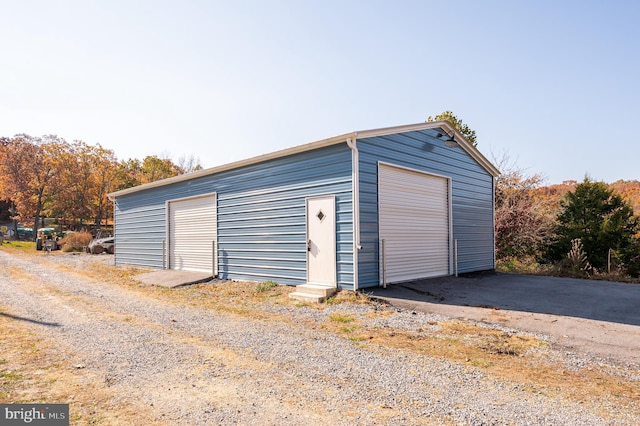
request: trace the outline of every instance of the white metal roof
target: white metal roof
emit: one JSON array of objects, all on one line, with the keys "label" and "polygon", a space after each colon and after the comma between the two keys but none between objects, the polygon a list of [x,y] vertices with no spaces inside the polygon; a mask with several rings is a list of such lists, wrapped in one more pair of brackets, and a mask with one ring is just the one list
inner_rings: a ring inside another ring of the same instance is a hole
[{"label": "white metal roof", "polygon": [[114,192],[108,195],[112,200],[119,196],[193,179],[243,167],[254,164],[345,142],[350,139],[354,141],[358,139],[431,129],[441,129],[449,135],[455,135],[456,142],[473,158],[494,177],[500,174],[499,170],[482,154],[446,121],[435,121],[407,125],[359,131],[349,133],[297,146],[218,166],[133,187]]}]

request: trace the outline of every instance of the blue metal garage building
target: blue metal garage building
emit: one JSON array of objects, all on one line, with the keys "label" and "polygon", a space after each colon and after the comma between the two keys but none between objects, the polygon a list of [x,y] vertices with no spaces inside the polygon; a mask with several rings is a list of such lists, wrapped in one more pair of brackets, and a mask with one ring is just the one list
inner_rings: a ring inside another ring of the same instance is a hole
[{"label": "blue metal garage building", "polygon": [[129,264],[155,268],[209,271],[224,279],[263,281],[270,280],[289,285],[314,284],[352,290],[423,278],[494,269],[494,178],[500,173],[485,157],[446,122],[427,122],[411,125],[355,132],[196,172],[112,193],[115,215],[116,264]]}]

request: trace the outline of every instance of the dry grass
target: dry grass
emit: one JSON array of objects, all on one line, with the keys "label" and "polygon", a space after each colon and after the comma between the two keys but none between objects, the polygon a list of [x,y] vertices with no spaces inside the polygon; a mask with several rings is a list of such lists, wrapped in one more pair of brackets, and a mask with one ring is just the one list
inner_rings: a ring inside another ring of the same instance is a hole
[{"label": "dry grass", "polygon": [[[136,423],[144,411],[137,407],[116,403],[114,396],[103,384],[103,379],[95,376],[80,365],[73,363],[73,354],[66,353],[59,347],[49,343],[22,325],[20,317],[13,315],[0,307],[0,382],[0,401],[4,403],[58,403],[70,405],[71,425],[130,425]],[[147,419],[153,417],[148,414]]]},{"label": "dry grass", "polygon": [[65,252],[83,252],[84,247],[88,246],[92,239],[91,233],[87,232],[77,232],[69,234],[60,240],[60,242],[63,246],[62,251]]},{"label": "dry grass", "polygon": [[368,296],[362,293],[355,292],[351,291],[339,291],[336,295],[327,300],[326,305],[349,304],[370,304],[371,302]]},{"label": "dry grass", "polygon": [[462,321],[451,321],[438,324],[438,330],[434,332],[410,333],[386,328],[356,328],[349,338],[354,341],[378,345],[382,347],[404,350],[432,357],[444,359],[479,369],[496,377],[525,385],[534,392],[554,395],[583,404],[608,403],[610,407],[625,407],[629,410],[640,412],[640,383],[620,376],[596,365],[591,365],[579,370],[572,370],[557,362],[549,362],[549,344],[534,337],[522,334],[511,334]]},{"label": "dry grass", "polygon": [[[322,329],[344,336],[353,341],[412,351],[418,353],[441,358],[478,368],[502,378],[528,384],[537,388],[553,389],[577,401],[587,402],[597,398],[612,398],[620,403],[629,402],[640,409],[640,384],[621,378],[593,365],[578,372],[548,361],[547,343],[526,334],[511,334],[463,321],[450,321],[437,324],[438,331],[432,333],[424,332],[410,333],[392,329],[367,328],[352,314],[338,313],[331,314],[326,322],[320,325]],[[85,273],[98,277],[109,276],[109,281],[127,286],[173,303],[205,307],[219,311],[254,318],[286,321],[303,326],[308,323],[292,320],[258,309],[263,304],[291,304],[323,310],[329,304],[373,304],[366,295],[347,291],[340,291],[324,305],[303,304],[288,298],[288,293],[295,291],[293,287],[269,285],[266,289],[255,283],[225,281],[215,285],[202,284],[174,289],[155,287],[141,287],[131,276],[140,273],[141,269],[93,264]],[[381,310],[368,315],[391,315],[389,311]]]},{"label": "dry grass", "polygon": [[575,269],[570,268],[567,263],[543,264],[538,263],[533,257],[517,258],[511,258],[496,259],[496,270],[507,273],[563,277],[582,278],[591,280],[595,280],[619,282],[634,284],[640,283],[640,277],[628,275],[623,268],[614,268],[610,272],[604,271],[599,271],[594,268],[590,268],[588,272],[579,268]]},{"label": "dry grass", "polygon": [[[472,368],[480,369],[486,374],[522,385],[532,392],[541,393],[591,406],[623,407],[627,411],[640,412],[640,384],[606,367],[591,365],[579,370],[573,370],[557,362],[549,360],[551,349],[546,342],[523,333],[508,333],[465,321],[451,321],[425,324],[425,328],[413,333],[385,327],[368,327],[366,319],[375,316],[392,316],[395,312],[379,308],[361,316],[345,312],[333,312],[325,321],[318,323],[311,320],[296,320],[269,312],[261,308],[266,304],[280,304],[322,309],[331,304],[373,304],[365,295],[351,292],[340,292],[325,305],[308,305],[289,299],[288,294],[293,291],[292,287],[250,282],[221,282],[214,284],[201,284],[174,289],[140,285],[132,276],[146,271],[138,268],[108,266],[90,261],[82,271],[52,263],[52,267],[86,276],[170,303],[213,310],[217,312],[262,320],[287,322],[293,327],[310,327],[338,335],[370,350],[403,350],[431,357],[444,359]],[[18,371],[19,376],[8,375],[3,380],[4,391],[13,393],[25,385],[24,374],[29,371]],[[89,406],[93,397],[87,393],[85,400],[80,394],[75,400],[83,406]],[[23,348],[31,344],[38,346],[38,341],[24,341]],[[597,414],[615,417],[615,411]],[[42,381],[28,386],[42,388]],[[6,371],[5,364],[0,364],[0,371]],[[61,380],[55,373],[50,379]]]}]

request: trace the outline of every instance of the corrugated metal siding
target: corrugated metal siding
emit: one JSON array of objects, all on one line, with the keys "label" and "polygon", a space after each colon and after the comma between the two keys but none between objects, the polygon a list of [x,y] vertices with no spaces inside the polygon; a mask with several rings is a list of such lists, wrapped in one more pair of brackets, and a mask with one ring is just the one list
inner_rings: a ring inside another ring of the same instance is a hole
[{"label": "corrugated metal siding", "polygon": [[158,268],[162,266],[162,241],[166,235],[165,202],[169,200],[217,192],[218,266],[219,277],[228,279],[273,280],[283,284],[297,285],[306,283],[306,234],[305,203],[306,197],[329,194],[336,196],[336,217],[337,275],[339,288],[353,288],[353,214],[351,190],[351,151],[344,143],[212,175],[118,197],[115,202],[117,263],[138,265]]},{"label": "corrugated metal siding", "polygon": [[141,197],[131,196],[118,197],[115,201],[115,237],[116,247],[115,260],[116,264],[127,264],[155,268],[162,268],[163,264],[163,242],[166,238],[166,223],[165,198],[157,195],[157,190],[144,193]]},{"label": "corrugated metal siding", "polygon": [[359,287],[364,288],[379,285],[379,244],[378,225],[377,166],[378,160],[451,178],[453,238],[458,240],[458,269],[459,273],[494,269],[493,212],[493,177],[461,148],[446,147],[442,141],[435,138],[436,130],[426,130],[358,140],[360,180],[360,241],[363,248],[359,253]]}]

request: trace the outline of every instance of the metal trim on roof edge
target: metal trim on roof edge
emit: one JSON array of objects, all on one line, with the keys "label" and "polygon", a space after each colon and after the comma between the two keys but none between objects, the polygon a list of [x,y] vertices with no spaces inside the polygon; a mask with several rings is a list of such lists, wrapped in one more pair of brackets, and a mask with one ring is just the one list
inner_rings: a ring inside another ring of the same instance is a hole
[{"label": "metal trim on roof edge", "polygon": [[345,134],[272,152],[254,157],[206,169],[153,182],[118,191],[108,194],[109,199],[113,201],[116,197],[180,182],[214,174],[279,158],[341,143],[346,143],[348,139],[358,139],[437,128],[441,128],[447,133],[453,133],[461,148],[463,149],[494,177],[500,174],[498,169],[446,121],[434,121],[391,127],[359,131]]}]

